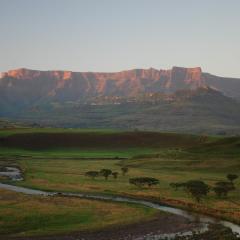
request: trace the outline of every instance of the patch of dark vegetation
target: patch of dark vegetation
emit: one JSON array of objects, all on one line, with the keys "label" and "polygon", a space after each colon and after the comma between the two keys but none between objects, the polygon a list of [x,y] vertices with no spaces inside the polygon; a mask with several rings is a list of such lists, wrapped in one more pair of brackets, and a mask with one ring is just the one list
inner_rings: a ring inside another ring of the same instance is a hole
[{"label": "patch of dark vegetation", "polygon": [[21,133],[15,134],[1,138],[0,147],[7,147],[28,149],[39,150],[43,149],[60,148],[94,148],[106,148],[106,146],[109,148],[114,148],[118,149],[123,148],[146,147],[151,148],[156,148],[187,147],[185,148],[196,146],[203,141],[202,140],[201,137],[190,135],[167,133],[145,132],[127,132],[105,133],[45,133]]},{"label": "patch of dark vegetation", "polygon": [[146,184],[148,187],[152,187],[151,186],[159,184],[159,180],[155,178],[149,177],[137,177],[135,178],[131,178],[129,179],[129,183],[134,185],[138,187],[144,187]]}]

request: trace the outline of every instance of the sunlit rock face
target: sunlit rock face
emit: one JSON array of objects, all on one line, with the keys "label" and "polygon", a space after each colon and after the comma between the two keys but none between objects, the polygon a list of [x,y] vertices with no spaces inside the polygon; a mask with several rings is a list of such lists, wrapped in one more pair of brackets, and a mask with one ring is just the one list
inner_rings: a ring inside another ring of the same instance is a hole
[{"label": "sunlit rock face", "polygon": [[24,69],[11,70],[1,74],[0,83],[0,100],[8,103],[20,105],[31,105],[35,103],[46,103],[49,101],[57,101],[61,102],[68,101],[75,101],[82,102],[89,98],[105,95],[108,96],[124,96],[129,97],[144,93],[172,93],[178,90],[185,89],[195,89],[201,87],[210,86],[230,96],[239,97],[240,79],[223,78],[203,73],[200,67],[192,68],[173,67],[171,70],[143,69],[136,69],[112,73],[90,72],[53,71],[40,71]]},{"label": "sunlit rock face", "polygon": [[[67,91],[73,91],[86,94],[104,94],[108,95],[112,94],[129,95],[133,95],[140,92],[151,91],[162,91],[181,88],[202,86],[204,83],[204,79],[200,68],[183,68],[175,67],[171,70],[157,70],[152,68],[148,69],[137,69],[113,73],[106,73],[84,72],[82,73],[66,71],[39,71],[24,69],[11,70],[5,73],[2,73],[2,78],[7,82],[12,81],[16,87],[19,86],[28,85],[29,90],[33,91],[34,84],[40,82],[44,85],[46,84],[52,88],[47,92],[57,92],[58,90],[66,88]],[[32,83],[28,81],[25,80],[32,80]]]}]

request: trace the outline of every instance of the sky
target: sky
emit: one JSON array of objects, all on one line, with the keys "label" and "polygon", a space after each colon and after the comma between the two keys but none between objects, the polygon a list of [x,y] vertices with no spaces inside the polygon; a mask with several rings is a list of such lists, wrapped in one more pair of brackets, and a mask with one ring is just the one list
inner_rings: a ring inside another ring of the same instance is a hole
[{"label": "sky", "polygon": [[200,66],[204,72],[209,72],[216,75],[232,77],[240,77],[240,0],[234,0],[107,0],[0,0],[0,72],[21,67],[42,70],[61,70],[111,72],[137,68],[145,68],[168,69],[174,66],[193,67]]}]

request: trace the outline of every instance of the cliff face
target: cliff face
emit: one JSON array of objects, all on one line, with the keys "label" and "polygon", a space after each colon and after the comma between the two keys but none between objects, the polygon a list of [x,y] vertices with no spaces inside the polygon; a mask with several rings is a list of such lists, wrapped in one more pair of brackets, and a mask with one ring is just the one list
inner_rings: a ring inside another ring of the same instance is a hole
[{"label": "cliff face", "polygon": [[12,70],[2,74],[0,82],[0,92],[12,98],[20,96],[24,97],[33,95],[36,97],[53,97],[59,100],[77,100],[85,97],[99,95],[110,95],[131,96],[143,92],[172,92],[180,88],[195,88],[205,84],[201,69],[199,68],[184,68],[174,67],[172,70],[138,69],[113,73],[76,72],[64,71],[39,71],[23,69]]},{"label": "cliff face", "polygon": [[164,93],[172,93],[181,89],[195,89],[199,87],[204,87],[208,85],[234,97],[239,97],[240,79],[234,79],[217,77],[209,74],[203,73],[200,67],[192,68],[173,67],[171,70],[143,69],[137,69],[113,73],[85,72],[57,71],[38,71],[26,69],[22,69],[12,70],[1,74],[0,83],[0,107],[9,105],[25,106],[37,104],[40,102],[57,101],[61,102],[68,101],[77,101],[82,102],[89,98],[105,95],[108,96],[134,96],[140,93],[153,93],[157,92]]}]

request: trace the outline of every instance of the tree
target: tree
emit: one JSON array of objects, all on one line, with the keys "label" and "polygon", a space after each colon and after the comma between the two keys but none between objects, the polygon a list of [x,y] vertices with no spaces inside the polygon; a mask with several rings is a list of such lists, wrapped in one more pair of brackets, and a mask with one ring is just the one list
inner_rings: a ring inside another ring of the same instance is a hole
[{"label": "tree", "polygon": [[92,177],[90,178],[95,179],[95,176],[96,178],[99,174],[99,172],[95,171],[89,171],[85,173],[85,176]]},{"label": "tree", "polygon": [[130,178],[129,181],[129,183],[139,187],[142,187],[144,185],[142,180],[140,179],[142,178]]},{"label": "tree", "polygon": [[144,178],[146,184],[150,187],[154,185],[155,185],[159,184],[159,180],[155,178],[147,177]]},{"label": "tree", "polygon": [[200,202],[203,197],[207,195],[210,189],[210,188],[207,184],[202,181],[196,180],[191,180],[185,183],[185,187],[186,191],[190,193],[194,199],[196,199],[197,202]]},{"label": "tree", "polygon": [[139,187],[143,187],[144,185],[148,185],[150,188],[152,185],[156,185],[159,184],[159,180],[154,178],[148,177],[137,177],[135,178],[131,178],[129,179],[129,183]]},{"label": "tree", "polygon": [[213,189],[213,190],[218,197],[222,197],[223,196],[227,197],[228,193],[231,191],[235,190],[235,188],[232,182],[228,182],[220,181],[222,182],[218,182],[216,183],[214,188]]},{"label": "tree", "polygon": [[109,169],[102,169],[100,172],[101,175],[105,177],[105,180],[109,179],[108,178],[112,173],[113,172]]},{"label": "tree", "polygon": [[112,174],[115,180],[116,179],[117,179],[119,173],[117,172],[112,172]]},{"label": "tree", "polygon": [[128,167],[123,167],[121,168],[122,174],[124,177],[128,171]]},{"label": "tree", "polygon": [[234,174],[229,174],[228,173],[227,178],[231,183],[234,183],[232,182],[238,178],[238,175]]}]

